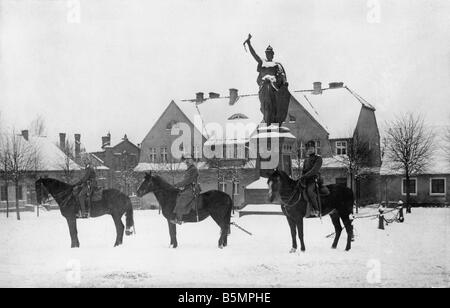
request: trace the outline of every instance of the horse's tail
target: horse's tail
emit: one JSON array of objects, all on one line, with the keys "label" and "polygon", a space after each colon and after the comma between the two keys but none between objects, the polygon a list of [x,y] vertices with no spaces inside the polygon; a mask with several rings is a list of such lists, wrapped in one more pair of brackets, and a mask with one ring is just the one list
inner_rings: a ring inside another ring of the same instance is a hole
[{"label": "horse's tail", "polygon": [[226,213],[225,222],[228,229],[227,232],[227,234],[230,234],[231,232],[230,224],[231,220],[231,216],[233,208],[233,202],[231,198],[227,194],[228,198],[228,209]]},{"label": "horse's tail", "polygon": [[[127,206],[128,208],[125,214],[126,216],[126,232],[125,232],[127,236],[132,235],[134,232],[135,234],[133,208],[130,198],[127,198]],[[131,229],[133,226],[133,231],[131,231]]]}]

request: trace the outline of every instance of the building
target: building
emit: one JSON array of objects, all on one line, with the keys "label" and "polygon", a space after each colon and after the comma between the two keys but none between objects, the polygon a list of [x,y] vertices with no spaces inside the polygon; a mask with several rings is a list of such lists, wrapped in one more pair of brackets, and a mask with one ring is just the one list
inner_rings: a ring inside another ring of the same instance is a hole
[{"label": "building", "polygon": [[[202,93],[197,93],[195,99],[182,101],[171,101],[168,106],[150,130],[141,143],[141,154],[139,163],[135,170],[140,172],[153,170],[159,172],[173,182],[181,179],[185,165],[179,162],[179,153],[188,150],[197,158],[200,171],[200,184],[204,190],[219,189],[228,193],[235,198],[235,206],[241,206],[254,200],[244,200],[244,190],[247,185],[259,180],[260,176],[256,159],[248,150],[251,137],[262,120],[258,95],[239,95],[237,89],[230,89],[229,96],[223,97],[210,91],[208,98]],[[322,88],[321,83],[314,83],[313,89],[292,91],[288,115],[284,124],[296,138],[290,151],[297,154],[292,160],[293,173],[298,170],[304,156],[304,144],[310,140],[315,140],[318,146],[317,152],[324,157],[323,175],[326,183],[339,183],[352,186],[345,158],[349,149],[349,145],[356,134],[370,146],[370,154],[365,167],[367,176],[361,178],[358,187],[358,195],[365,203],[375,201],[378,192],[376,182],[381,164],[380,151],[380,137],[375,114],[375,108],[352,90],[340,83],[330,83],[328,88]],[[185,126],[189,128],[191,134],[183,140],[190,140],[179,146],[177,138],[182,135],[172,135],[172,128],[180,130]],[[222,158],[217,160],[208,158],[211,151],[216,153],[223,152]],[[175,153],[171,149],[174,144]]]},{"label": "building", "polygon": [[[448,205],[450,201],[450,153],[447,153],[450,148],[450,141],[442,134],[450,128],[446,127],[435,127],[435,148],[429,164],[424,170],[417,174],[412,175],[410,179],[410,201],[413,206],[421,205],[424,206],[437,206]],[[381,200],[397,203],[400,200],[405,201],[406,195],[406,181],[400,169],[386,159],[383,160],[380,172],[381,178],[379,187]]]},{"label": "building", "polygon": [[103,180],[101,180],[101,184],[103,187],[114,188],[118,189],[127,194],[131,195],[135,193],[137,188],[138,182],[136,175],[133,170],[138,165],[140,153],[140,148],[129,140],[126,134],[124,136],[116,145],[112,146],[111,143],[111,135],[109,132],[107,135],[102,137],[101,151],[98,151],[89,153],[96,169],[109,170],[104,172]]},{"label": "building", "polygon": [[[34,151],[26,151],[26,156],[33,155],[36,163],[32,165],[27,165],[27,169],[20,181],[18,187],[19,205],[22,209],[26,204],[36,204],[35,182],[38,177],[46,177],[55,178],[67,182],[69,172],[74,181],[82,176],[82,168],[54,142],[43,136],[29,136],[28,130],[24,130],[16,141],[22,149],[28,148]],[[10,179],[7,186],[5,179],[5,174],[4,170],[0,168],[0,207],[3,211],[6,207],[8,198],[10,206],[15,206],[16,194],[16,188]],[[75,156],[81,155],[78,151]]]}]

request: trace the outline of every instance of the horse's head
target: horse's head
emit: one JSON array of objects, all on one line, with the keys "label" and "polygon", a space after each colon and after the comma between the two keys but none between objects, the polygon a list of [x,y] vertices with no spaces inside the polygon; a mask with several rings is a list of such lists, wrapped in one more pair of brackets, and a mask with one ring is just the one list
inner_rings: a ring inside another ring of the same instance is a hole
[{"label": "horse's head", "polygon": [[136,194],[137,194],[138,197],[141,197],[149,193],[154,191],[155,187],[154,178],[151,173],[152,172],[146,172],[145,175],[144,180],[139,187]]},{"label": "horse's head", "polygon": [[36,197],[38,204],[41,204],[43,200],[47,200],[49,197],[49,195],[44,183],[44,179],[40,178],[35,182],[35,185]]},{"label": "horse's head", "polygon": [[267,181],[269,190],[268,197],[268,201],[273,202],[277,196],[279,198],[281,182],[280,184],[281,172],[277,169],[275,169],[270,176],[269,176]]}]

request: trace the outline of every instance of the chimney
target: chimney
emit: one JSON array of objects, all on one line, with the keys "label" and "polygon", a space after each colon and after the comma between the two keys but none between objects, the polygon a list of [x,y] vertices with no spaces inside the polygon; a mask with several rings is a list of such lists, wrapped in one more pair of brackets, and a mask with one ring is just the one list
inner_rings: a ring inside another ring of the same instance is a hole
[{"label": "chimney", "polygon": [[122,140],[126,141],[124,140],[128,140],[127,134],[126,133],[122,139]]},{"label": "chimney", "polygon": [[64,149],[66,145],[65,138],[66,140],[66,134],[64,133],[59,133],[59,145],[61,149]]},{"label": "chimney", "polygon": [[76,134],[74,135],[75,141],[75,157],[76,161],[79,161],[81,156],[80,157],[81,149],[81,136],[80,134]]},{"label": "chimney", "polygon": [[107,146],[110,146],[111,140],[111,135],[109,132],[107,135],[102,137],[102,147],[101,147],[102,149]]},{"label": "chimney", "polygon": [[22,130],[21,134],[26,141],[30,140],[29,139],[29,131],[27,130]]},{"label": "chimney", "polygon": [[237,101],[239,98],[238,93],[238,89],[232,88],[230,88],[229,91],[230,96],[229,99],[229,105],[234,105]]},{"label": "chimney", "polygon": [[322,94],[322,86],[321,82],[314,82],[313,85],[313,90],[312,94],[319,95],[317,94]]},{"label": "chimney", "polygon": [[198,103],[202,103],[204,100],[204,94],[203,92],[200,92],[196,93],[196,102]]},{"label": "chimney", "polygon": [[343,82],[333,82],[329,83],[329,88],[342,88],[343,86]]},{"label": "chimney", "polygon": [[219,98],[220,96],[220,94],[213,92],[209,92],[209,97],[210,99]]}]

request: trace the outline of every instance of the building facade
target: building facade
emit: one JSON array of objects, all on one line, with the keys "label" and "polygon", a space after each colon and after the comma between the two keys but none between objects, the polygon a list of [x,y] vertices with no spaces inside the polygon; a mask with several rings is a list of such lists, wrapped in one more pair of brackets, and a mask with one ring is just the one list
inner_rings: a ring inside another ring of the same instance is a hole
[{"label": "building facade", "polygon": [[[200,171],[200,183],[204,190],[219,188],[234,197],[236,208],[254,201],[245,199],[244,192],[246,186],[260,179],[256,161],[249,148],[251,136],[255,134],[257,126],[263,122],[258,95],[239,95],[236,89],[230,89],[230,96],[222,97],[215,93],[210,93],[208,98],[202,93],[197,93],[195,99],[182,101],[172,101],[142,141],[140,161],[135,170],[139,172],[150,171],[158,172],[167,178],[169,174],[176,174],[172,178],[180,179],[186,166],[179,162],[179,150],[189,150],[197,158]],[[296,137],[291,150],[295,154],[292,159],[292,173],[294,177],[299,174],[304,156],[304,144],[311,139],[316,141],[318,153],[324,158],[322,173],[326,184],[333,183],[344,184],[358,189],[358,198],[365,203],[374,202],[378,197],[378,180],[381,162],[380,153],[380,137],[374,107],[353,91],[341,83],[330,83],[328,88],[323,88],[316,82],[311,90],[292,91],[288,114],[284,126],[290,129],[290,133]],[[366,175],[359,177],[358,186],[350,175],[346,159],[350,145],[355,136],[364,141],[371,148],[364,166]],[[185,140],[191,140],[180,147],[176,142],[181,135],[172,133],[175,126],[188,127],[191,133]],[[217,159],[217,153],[224,153],[221,157]],[[211,158],[211,151],[216,154]]]}]

